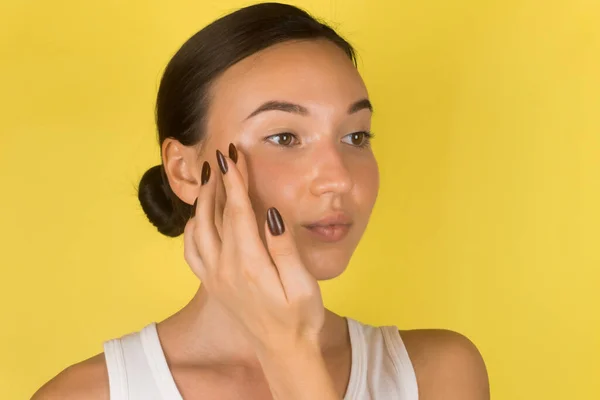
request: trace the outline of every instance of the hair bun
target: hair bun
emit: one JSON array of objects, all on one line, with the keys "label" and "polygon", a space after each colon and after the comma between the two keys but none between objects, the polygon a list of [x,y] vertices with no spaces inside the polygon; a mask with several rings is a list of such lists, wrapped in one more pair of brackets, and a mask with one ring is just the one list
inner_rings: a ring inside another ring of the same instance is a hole
[{"label": "hair bun", "polygon": [[[181,235],[185,229],[186,220],[182,217],[181,213],[176,211],[179,205],[174,205],[171,200],[174,196],[169,196],[171,190],[168,184],[168,180],[164,176],[164,171],[161,165],[156,165],[145,172],[140,181],[138,191],[138,198],[141,204],[143,210],[151,223],[157,228],[159,232],[167,236],[174,237]],[[177,198],[183,205],[184,203]]]}]

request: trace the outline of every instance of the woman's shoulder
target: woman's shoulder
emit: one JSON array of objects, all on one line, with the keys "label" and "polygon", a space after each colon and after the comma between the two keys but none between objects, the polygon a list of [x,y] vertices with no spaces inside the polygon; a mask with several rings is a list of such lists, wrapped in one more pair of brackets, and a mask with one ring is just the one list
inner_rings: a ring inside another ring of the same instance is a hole
[{"label": "woman's shoulder", "polygon": [[479,351],[473,342],[465,336],[455,331],[439,329],[417,329],[413,330],[399,330],[400,335],[413,365],[419,389],[419,399],[425,399],[436,398],[470,400],[482,400],[489,399],[489,383],[485,363]]},{"label": "woman's shoulder", "polygon": [[101,353],[86,360],[68,367],[40,388],[33,396],[31,400],[67,400],[74,399],[109,400],[109,386],[108,373],[106,365],[104,353]]}]

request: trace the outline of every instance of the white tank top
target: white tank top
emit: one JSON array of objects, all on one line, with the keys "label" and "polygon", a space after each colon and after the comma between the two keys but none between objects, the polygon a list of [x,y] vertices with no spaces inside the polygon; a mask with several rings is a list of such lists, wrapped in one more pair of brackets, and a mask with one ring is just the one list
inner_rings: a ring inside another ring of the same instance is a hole
[{"label": "white tank top", "polygon": [[[403,342],[396,326],[383,326],[379,327],[363,324],[351,318],[346,318],[348,324],[352,353],[350,377],[344,400],[418,400],[417,382],[413,367]],[[159,340],[155,323],[151,323],[138,332],[128,334],[120,338],[106,341],[104,347],[109,379],[111,400],[183,400],[167,364],[165,356]]]}]

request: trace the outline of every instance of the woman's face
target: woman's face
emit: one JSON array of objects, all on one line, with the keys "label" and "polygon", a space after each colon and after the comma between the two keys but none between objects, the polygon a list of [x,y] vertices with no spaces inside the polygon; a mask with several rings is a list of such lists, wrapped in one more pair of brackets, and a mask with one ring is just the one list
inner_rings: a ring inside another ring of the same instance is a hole
[{"label": "woman's face", "polygon": [[[249,194],[263,241],[267,208],[274,206],[282,213],[287,229],[294,235],[304,266],[319,280],[330,279],[343,272],[366,227],[377,196],[379,184],[378,167],[368,140],[371,118],[366,87],[353,64],[343,51],[328,40],[287,42],[270,47],[243,60],[230,68],[213,83],[207,122],[207,138],[203,145],[198,169],[206,158],[216,173],[215,150],[219,149],[226,155],[229,143],[234,143],[247,159]],[[223,201],[225,194],[220,185],[217,201]]]}]

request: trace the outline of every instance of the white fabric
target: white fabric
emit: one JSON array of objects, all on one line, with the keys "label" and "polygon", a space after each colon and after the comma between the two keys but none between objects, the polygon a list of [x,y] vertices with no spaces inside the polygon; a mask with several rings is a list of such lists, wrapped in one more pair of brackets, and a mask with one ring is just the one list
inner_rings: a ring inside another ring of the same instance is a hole
[{"label": "white fabric", "polygon": [[[417,382],[413,367],[403,342],[396,326],[385,326],[377,327],[361,323],[351,318],[346,318],[349,329],[352,352],[352,360],[350,378],[344,400],[418,400]],[[104,343],[105,355],[109,378],[111,400],[183,400],[167,364],[158,336],[155,323],[151,323],[139,331]]]}]

